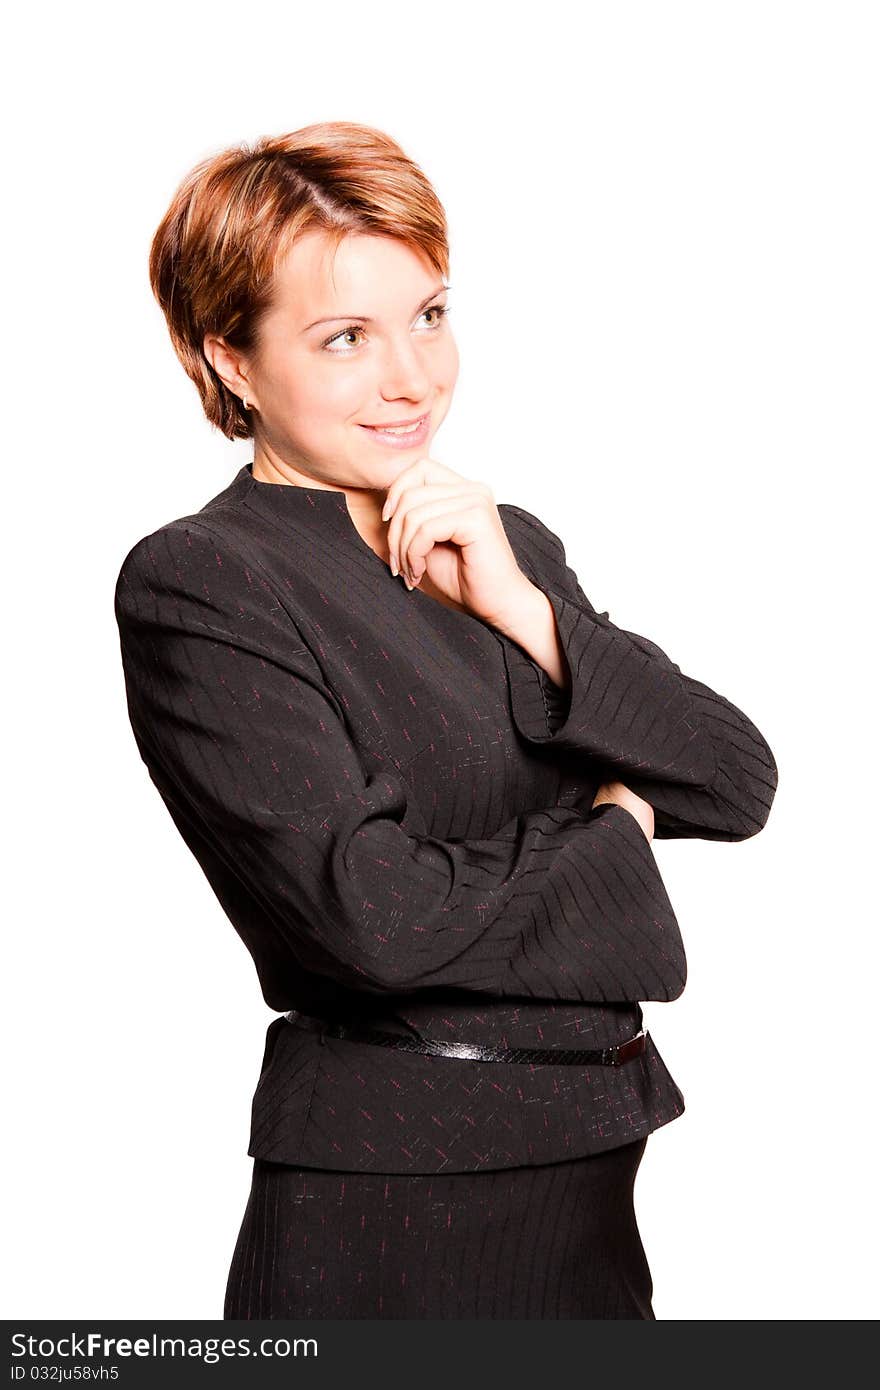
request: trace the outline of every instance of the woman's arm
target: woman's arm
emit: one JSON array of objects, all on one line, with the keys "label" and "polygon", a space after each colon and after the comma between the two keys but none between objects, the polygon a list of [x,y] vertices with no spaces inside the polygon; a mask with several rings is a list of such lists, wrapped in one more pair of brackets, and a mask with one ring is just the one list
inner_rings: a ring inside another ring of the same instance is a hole
[{"label": "woman's arm", "polygon": [[446,842],[431,835],[412,791],[392,767],[365,770],[347,729],[346,716],[288,611],[259,571],[198,523],[173,523],[135,545],[123,563],[116,590],[116,607],[131,722],[144,761],[164,797],[185,806],[254,900],[257,930],[274,929],[298,966],[377,994],[449,986],[492,994],[593,1002],[673,999],[684,989],[686,966],[679,928],[648,841],[633,815],[617,804],[581,811],[557,806],[526,811],[484,838]]},{"label": "woman's arm", "polygon": [[[621,780],[654,807],[656,838],[698,837],[736,842],[757,833],[766,823],[779,779],[775,759],[763,735],[740,709],[705,685],[682,672],[653,641],[619,628],[591,606],[566,558],[562,541],[537,518],[520,508],[503,503],[498,507],[522,568],[550,602],[568,671],[568,688],[551,681],[545,669],[514,639],[504,643],[514,721],[522,738],[567,755],[588,755],[608,781]],[[534,637],[536,620],[533,615],[530,639]]]},{"label": "woman's arm", "polygon": [[522,586],[518,592],[511,594],[511,605],[508,617],[491,624],[510,640],[516,642],[544,673],[561,698],[571,692],[571,675],[568,665],[565,646],[560,635],[553,604],[541,588],[524,576]]}]

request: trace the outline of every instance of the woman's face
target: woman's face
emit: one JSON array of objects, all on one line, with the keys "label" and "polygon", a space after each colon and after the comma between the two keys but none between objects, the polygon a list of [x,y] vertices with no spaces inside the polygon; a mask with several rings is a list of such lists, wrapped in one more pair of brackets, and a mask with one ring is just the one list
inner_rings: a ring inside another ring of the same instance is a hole
[{"label": "woman's face", "polygon": [[[311,232],[300,238],[277,269],[274,304],[262,321],[255,355],[241,365],[248,379],[248,404],[256,410],[254,472],[268,481],[385,490],[402,469],[430,451],[431,442],[449,408],[458,373],[458,353],[444,309],[449,297],[439,274],[404,243],[390,238],[357,234],[346,236],[334,256],[324,233]],[[382,435],[375,427],[411,423],[421,417],[426,421],[411,435]]]}]

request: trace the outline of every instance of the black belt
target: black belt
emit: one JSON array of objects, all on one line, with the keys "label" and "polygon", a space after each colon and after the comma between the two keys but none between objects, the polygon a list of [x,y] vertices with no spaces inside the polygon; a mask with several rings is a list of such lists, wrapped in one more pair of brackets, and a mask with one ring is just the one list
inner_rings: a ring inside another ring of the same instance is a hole
[{"label": "black belt", "polygon": [[290,1010],[285,1016],[287,1021],[299,1028],[335,1038],[368,1043],[422,1054],[490,1062],[577,1065],[593,1064],[613,1066],[620,1065],[645,1052],[647,1035],[644,1030],[620,1044],[600,1049],[567,1049],[518,1048],[506,1049],[472,1043],[423,1039],[331,1021]]}]

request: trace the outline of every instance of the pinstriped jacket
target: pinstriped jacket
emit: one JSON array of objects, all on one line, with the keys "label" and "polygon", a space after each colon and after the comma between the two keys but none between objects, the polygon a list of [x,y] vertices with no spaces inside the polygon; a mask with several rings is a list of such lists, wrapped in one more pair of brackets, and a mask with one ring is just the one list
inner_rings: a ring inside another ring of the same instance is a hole
[{"label": "pinstriped jacket", "polygon": [[[122,564],[114,594],[129,717],[139,752],[169,812],[253,960],[269,1008],[327,1015],[409,1035],[521,1047],[597,1047],[623,1041],[640,1030],[643,1000],[673,1001],[685,987],[686,963],[682,937],[648,839],[628,810],[591,803],[600,782],[619,778],[654,806],[656,838],[746,839],[765,826],[777,785],[776,762],[762,734],[737,706],[680,670],[653,641],[619,628],[589,603],[557,537],[535,515],[504,503],[498,510],[520,567],[550,598],[572,676],[571,693],[559,690],[523,649],[481,621],[402,584],[357,533],[342,492],[258,482],[247,465],[200,511],[165,525],[134,544]],[[649,1034],[646,1053],[618,1067],[481,1062],[408,1053],[301,1031],[279,1016],[270,1022],[250,1117],[250,1156],[332,1169],[422,1173],[457,1172],[557,1161],[638,1140],[683,1112],[685,1102]]]}]

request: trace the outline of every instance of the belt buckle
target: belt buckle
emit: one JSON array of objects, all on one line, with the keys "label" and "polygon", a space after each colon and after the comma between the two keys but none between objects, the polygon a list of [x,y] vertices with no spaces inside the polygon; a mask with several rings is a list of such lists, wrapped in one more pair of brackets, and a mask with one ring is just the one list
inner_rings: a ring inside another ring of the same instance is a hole
[{"label": "belt buckle", "polygon": [[617,1059],[611,1065],[620,1065],[634,1056],[640,1055],[643,1050],[643,1041],[646,1035],[645,1030],[641,1029],[634,1037],[621,1044],[617,1045],[613,1050],[617,1055]]}]

